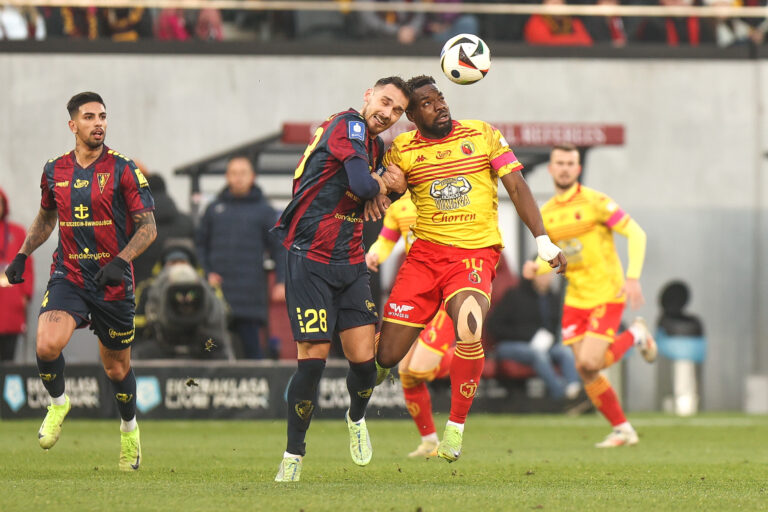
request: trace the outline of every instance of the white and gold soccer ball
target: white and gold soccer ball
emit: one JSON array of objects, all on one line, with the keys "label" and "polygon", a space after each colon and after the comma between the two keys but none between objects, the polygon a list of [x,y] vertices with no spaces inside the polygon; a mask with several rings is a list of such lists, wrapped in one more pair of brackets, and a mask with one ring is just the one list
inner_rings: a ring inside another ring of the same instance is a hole
[{"label": "white and gold soccer ball", "polygon": [[455,83],[465,85],[474,83],[480,80],[488,73],[491,61],[489,48],[485,42],[476,35],[465,33],[453,37],[446,42],[441,52],[441,68],[446,76]]}]

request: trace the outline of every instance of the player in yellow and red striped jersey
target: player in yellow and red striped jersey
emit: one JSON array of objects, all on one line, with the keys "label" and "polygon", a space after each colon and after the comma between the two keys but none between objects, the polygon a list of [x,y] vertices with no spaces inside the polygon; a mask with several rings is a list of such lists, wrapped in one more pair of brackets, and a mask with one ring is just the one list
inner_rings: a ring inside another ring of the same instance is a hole
[{"label": "player in yellow and red striped jersey", "polygon": [[[418,339],[398,365],[398,371],[408,411],[416,424],[421,436],[421,442],[415,450],[409,453],[409,457],[432,457],[437,455],[437,448],[439,441],[434,423],[430,393],[426,383],[447,376],[453,359],[455,338],[453,324],[442,306],[435,316],[421,332]],[[396,201],[388,208],[384,217],[382,228],[375,243],[371,246],[366,255],[366,263],[370,271],[378,272],[379,265],[389,257],[396,243],[402,236],[407,254],[414,240],[411,226],[416,220],[417,215],[416,208],[411,200],[410,193],[406,191],[405,195]]]},{"label": "player in yellow and red striped jersey", "polygon": [[[645,257],[646,236],[641,227],[608,196],[580,184],[578,180],[581,170],[578,149],[571,145],[555,146],[550,155],[549,171],[553,178],[556,195],[542,206],[541,213],[549,236],[563,251],[568,261],[567,287],[562,322],[562,337],[564,345],[570,345],[575,355],[576,366],[591,401],[613,426],[613,430],[597,447],[612,447],[637,444],[638,436],[624,414],[615,391],[600,370],[614,364],[635,344],[648,363],[656,359],[656,346],[644,320],[638,317],[626,332],[617,334],[626,300],[634,308],[640,307],[644,301],[639,281]],[[613,240],[614,231],[628,238],[628,268],[625,276]],[[537,272],[548,272],[549,268],[538,260],[524,264],[523,275],[529,278]]]},{"label": "player in yellow and red striped jersey", "polygon": [[[412,90],[406,115],[418,129],[397,136],[384,159],[384,164],[397,166],[403,171],[418,214],[412,231],[416,239],[399,271],[384,311],[376,360],[381,368],[392,368],[407,354],[420,332],[444,302],[446,312],[453,322],[456,347],[450,369],[451,389],[451,411],[437,454],[452,463],[461,455],[464,423],[477,390],[484,363],[484,353],[481,341],[483,322],[490,306],[490,290],[503,244],[498,227],[498,180],[502,182],[522,219],[536,238],[540,256],[561,272],[565,271],[566,259],[546,234],[538,207],[520,171],[522,166],[499,131],[483,121],[454,121],[443,96],[432,77],[420,76],[408,80]],[[383,199],[377,198],[372,202],[380,205]]]}]

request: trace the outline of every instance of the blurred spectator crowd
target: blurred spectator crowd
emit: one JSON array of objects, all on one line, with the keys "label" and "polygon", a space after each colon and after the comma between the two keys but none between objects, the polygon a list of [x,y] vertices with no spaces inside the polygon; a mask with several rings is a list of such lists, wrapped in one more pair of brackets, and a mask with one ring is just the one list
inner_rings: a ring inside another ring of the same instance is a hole
[{"label": "blurred spectator crowd", "polygon": [[[531,45],[568,46],[612,45],[618,47],[635,43],[652,43],[679,46],[715,45],[725,47],[742,44],[764,44],[768,25],[767,18],[728,18],[668,17],[626,18],[615,16],[590,17],[541,15],[513,15],[387,11],[354,11],[348,7],[352,2],[386,4],[404,0],[339,0],[339,11],[259,11],[251,10],[116,8],[78,7],[0,7],[0,40],[69,38],[132,41],[143,39],[185,41],[260,40],[347,40],[380,39],[407,45],[424,40],[443,42],[458,33],[474,33],[489,41],[524,42]],[[700,6],[766,7],[766,0],[518,0],[514,2],[499,0],[405,0],[412,4],[425,3],[523,3],[555,5],[573,4],[626,5],[649,5],[661,7]]]}]

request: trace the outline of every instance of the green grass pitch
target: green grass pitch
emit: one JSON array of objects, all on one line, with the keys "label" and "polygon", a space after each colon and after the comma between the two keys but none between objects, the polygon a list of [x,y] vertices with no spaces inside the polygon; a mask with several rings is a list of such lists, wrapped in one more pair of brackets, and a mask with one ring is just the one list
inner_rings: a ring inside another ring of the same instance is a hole
[{"label": "green grass pitch", "polygon": [[[768,510],[768,417],[733,414],[706,414],[686,419],[650,413],[629,415],[642,438],[639,446],[597,450],[592,446],[609,432],[606,422],[595,415],[577,417],[528,415],[471,415],[467,424],[462,458],[451,465],[440,459],[410,460],[404,456],[418,444],[418,434],[410,421],[368,419],[375,454],[369,466],[360,469],[350,461],[344,420],[315,420],[309,432],[301,482],[280,485],[273,481],[285,444],[285,421],[141,421],[143,457],[141,471],[125,475],[116,469],[119,449],[118,421],[67,420],[58,444],[47,453],[39,448],[35,436],[40,421],[0,421],[0,511],[252,511],[532,511],[697,511]],[[441,434],[445,416],[436,417]]]}]

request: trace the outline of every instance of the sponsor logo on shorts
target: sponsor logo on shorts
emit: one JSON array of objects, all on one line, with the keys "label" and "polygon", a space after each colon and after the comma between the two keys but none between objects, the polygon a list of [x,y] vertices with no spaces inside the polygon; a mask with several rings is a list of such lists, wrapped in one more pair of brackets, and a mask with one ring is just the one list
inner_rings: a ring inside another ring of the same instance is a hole
[{"label": "sponsor logo on shorts", "polygon": [[134,328],[128,331],[125,331],[121,332],[117,331],[112,328],[110,328],[108,332],[109,336],[112,338],[127,336],[131,336],[134,332]]},{"label": "sponsor logo on shorts", "polygon": [[568,339],[573,337],[576,335],[577,325],[573,324],[569,325],[562,328],[562,338],[564,339]]},{"label": "sponsor logo on shorts", "polygon": [[477,284],[481,283],[482,279],[478,272],[474,270],[472,270],[469,274],[468,278],[471,283]]},{"label": "sponsor logo on shorts", "polygon": [[414,306],[408,305],[402,305],[391,303],[389,303],[390,315],[395,317],[402,318],[410,318],[408,312],[414,309]]},{"label": "sponsor logo on shorts", "polygon": [[464,176],[451,177],[433,181],[430,188],[430,196],[434,199],[436,207],[440,210],[452,210],[464,207],[470,204],[468,194],[472,188],[468,180]]},{"label": "sponsor logo on shorts", "polygon": [[471,398],[475,396],[478,386],[477,382],[472,381],[466,382],[461,384],[459,390],[462,395],[467,398]]},{"label": "sponsor logo on shorts", "polygon": [[124,339],[120,340],[120,344],[129,344],[134,341],[135,332],[135,328],[130,329],[132,330],[120,332],[110,328],[108,334],[111,338],[115,338],[124,337]]},{"label": "sponsor logo on shorts", "polygon": [[314,409],[314,404],[309,400],[302,400],[296,404],[295,409],[296,414],[304,421],[308,421],[310,418]]}]

